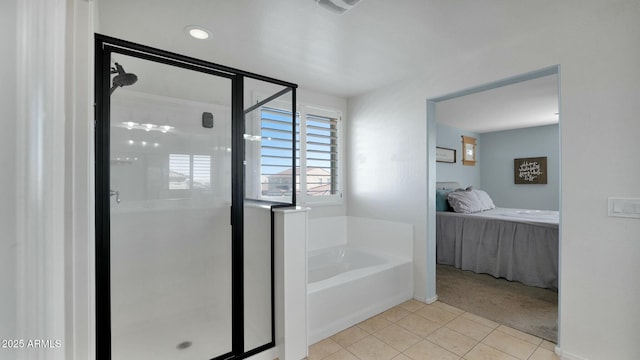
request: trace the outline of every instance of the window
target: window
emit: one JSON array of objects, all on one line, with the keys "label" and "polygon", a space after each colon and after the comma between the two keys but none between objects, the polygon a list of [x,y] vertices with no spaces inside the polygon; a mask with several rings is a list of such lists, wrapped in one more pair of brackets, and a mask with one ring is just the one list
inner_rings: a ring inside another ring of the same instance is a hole
[{"label": "window", "polygon": [[211,186],[211,156],[205,155],[175,154],[169,154],[169,190],[182,190],[197,189],[210,190]]},{"label": "window", "polygon": [[[291,112],[289,111],[266,107],[262,107],[261,111],[260,128],[260,140],[261,193],[262,197],[274,197],[291,196],[293,187],[292,180],[293,176],[291,160],[292,156],[292,149],[291,142],[293,141],[291,120]],[[295,156],[298,158],[298,151]]]},{"label": "window", "polygon": [[306,196],[333,196],[338,195],[338,119],[325,116],[307,114],[305,118],[306,122],[303,127],[306,131],[300,140],[304,142],[305,166],[301,166],[301,172],[307,175],[303,178],[307,182],[302,188],[306,188]]},{"label": "window", "polygon": [[295,184],[292,184],[291,148],[292,132],[290,121],[291,111],[269,107],[261,107],[261,138],[260,157],[262,198],[266,199],[275,197],[290,196],[294,188],[299,203],[337,202],[341,198],[340,183],[339,138],[341,117],[339,113],[301,106],[296,118],[296,155]]}]

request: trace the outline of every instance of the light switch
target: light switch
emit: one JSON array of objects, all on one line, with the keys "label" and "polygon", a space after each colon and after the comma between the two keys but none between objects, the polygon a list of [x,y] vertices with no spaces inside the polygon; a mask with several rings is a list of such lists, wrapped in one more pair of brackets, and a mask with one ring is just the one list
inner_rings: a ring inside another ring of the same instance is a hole
[{"label": "light switch", "polygon": [[614,217],[623,217],[640,218],[640,198],[630,198],[608,197],[608,215]]}]

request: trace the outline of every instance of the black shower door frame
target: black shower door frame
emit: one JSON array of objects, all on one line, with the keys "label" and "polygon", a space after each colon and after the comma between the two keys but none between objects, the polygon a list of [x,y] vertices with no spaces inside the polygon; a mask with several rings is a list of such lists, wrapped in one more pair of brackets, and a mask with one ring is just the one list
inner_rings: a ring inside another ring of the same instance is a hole
[{"label": "black shower door frame", "polygon": [[[95,34],[95,192],[95,234],[96,356],[96,360],[111,360],[110,236],[110,61],[112,52],[230,79],[232,92],[231,109],[232,118],[231,163],[232,190],[231,203],[232,247],[231,251],[232,261],[232,286],[231,290],[232,304],[232,351],[216,357],[212,360],[233,359],[242,359],[256,354],[275,346],[275,310],[273,228],[271,243],[271,342],[245,352],[244,345],[244,219],[245,179],[244,162],[245,156],[244,135],[245,131],[244,86],[244,78],[250,78],[286,87],[292,92],[292,113],[296,114],[296,84],[291,83],[147,46],[99,34]],[[293,121],[293,129],[292,168],[295,169],[295,121]],[[295,206],[295,191],[290,204],[281,204],[273,207]],[[295,185],[295,171],[291,182]]]}]

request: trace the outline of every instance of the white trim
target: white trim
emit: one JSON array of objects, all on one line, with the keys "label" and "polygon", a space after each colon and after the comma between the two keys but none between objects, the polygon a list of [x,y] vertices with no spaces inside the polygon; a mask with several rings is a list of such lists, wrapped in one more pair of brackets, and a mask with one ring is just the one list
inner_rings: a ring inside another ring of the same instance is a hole
[{"label": "white trim", "polygon": [[[337,145],[338,157],[338,165],[337,169],[338,175],[338,193],[333,195],[311,196],[307,196],[306,193],[301,192],[300,199],[300,203],[306,205],[341,205],[343,201],[344,167],[344,136],[343,115],[341,111],[337,110],[332,110],[302,103],[299,103],[297,107],[301,115],[306,121],[301,122],[300,134],[300,152],[305,154],[305,161],[301,165],[301,173],[306,174],[307,161],[306,156],[306,136],[307,128],[306,116],[309,114],[331,118],[335,118],[337,122],[337,131],[338,141]],[[303,181],[301,176],[301,189],[306,189],[306,175]]]},{"label": "white trim", "polygon": [[18,2],[17,15],[17,116],[16,177],[17,211],[16,216],[17,268],[17,338],[26,341],[30,339],[42,339],[59,340],[62,348],[47,352],[26,350],[17,352],[18,359],[66,359],[65,314],[65,97],[65,68],[66,0],[23,0]]},{"label": "white trim", "polygon": [[558,306],[557,335],[556,344],[562,344],[562,308],[563,290],[562,280],[563,266],[562,262],[563,252],[563,243],[562,239],[563,235],[563,213],[563,199],[562,194],[563,190],[563,158],[562,133],[563,125],[562,116],[563,112],[562,107],[562,81],[561,83],[562,76],[561,65],[557,65],[557,79],[558,115],[558,131],[559,139],[558,168],[559,174],[558,178],[559,182],[559,193],[558,197],[559,205],[559,238],[558,261]]},{"label": "white trim", "polygon": [[[427,205],[426,220],[427,224],[426,275],[426,298],[437,297],[435,285],[436,281],[435,236],[435,202],[436,168],[435,163],[436,141],[436,106],[438,102],[444,101],[480,92],[526,81],[554,74],[558,75],[558,97],[560,105],[561,90],[560,85],[560,65],[555,65],[538,70],[474,87],[426,100],[426,110],[427,132],[426,136],[427,148]],[[559,289],[558,310],[558,343],[560,343],[562,330],[560,318],[562,301],[560,301],[562,292],[560,287],[562,276],[562,263],[559,261],[558,278]],[[560,260],[562,252],[562,231],[560,231],[559,248]],[[560,215],[562,221],[562,200],[560,196]],[[559,122],[560,130],[563,123]],[[560,142],[560,152],[563,146]],[[562,181],[562,173],[559,180]],[[415,294],[421,297],[422,294]]]},{"label": "white trim", "polygon": [[94,129],[93,124],[94,80],[94,40],[95,2],[84,0],[70,0],[68,4],[67,27],[67,64],[66,111],[68,120],[66,130],[67,144],[66,169],[66,208],[66,254],[67,259],[66,288],[67,299],[66,316],[67,358],[73,360],[95,359],[96,352],[95,347],[95,239],[94,162]]},{"label": "white trim", "polygon": [[565,352],[564,353],[558,345],[554,349],[555,354],[559,356],[562,360],[587,360],[589,359],[575,354]]},{"label": "white trim", "polygon": [[435,303],[438,299],[438,296],[436,295],[432,297],[425,300],[426,305],[427,304],[431,304]]},{"label": "white trim", "polygon": [[425,263],[426,272],[425,297],[429,299],[437,298],[436,287],[436,232],[435,227],[436,223],[435,216],[436,158],[435,160],[436,146],[436,102],[432,100],[427,100],[426,104],[427,108],[427,131],[426,135],[427,155],[427,187],[426,236],[427,234],[426,245]]}]

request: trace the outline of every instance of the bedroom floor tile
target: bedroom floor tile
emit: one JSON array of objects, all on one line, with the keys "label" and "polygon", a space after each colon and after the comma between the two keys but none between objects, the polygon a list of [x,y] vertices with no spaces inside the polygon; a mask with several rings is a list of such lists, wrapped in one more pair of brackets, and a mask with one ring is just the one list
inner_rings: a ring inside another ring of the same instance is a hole
[{"label": "bedroom floor tile", "polygon": [[480,343],[462,358],[465,360],[517,360],[517,358],[505,353],[498,350],[485,344]]},{"label": "bedroom floor tile", "polygon": [[401,353],[402,354],[400,354],[392,359],[393,360],[412,360],[412,359],[405,355]]},{"label": "bedroom floor tile", "polygon": [[461,358],[459,356],[431,342],[427,340],[424,340],[419,343],[411,347],[404,352],[404,354],[415,360],[458,360]]},{"label": "bedroom floor tile", "polygon": [[428,305],[416,300],[410,300],[364,321],[330,337],[310,346],[308,360],[498,360],[560,360],[554,352],[555,344],[467,312],[440,302]]},{"label": "bedroom floor tile", "polygon": [[442,328],[428,336],[427,339],[449,351],[461,356],[465,355],[470,350],[479,342],[446,327],[442,327]]},{"label": "bedroom floor tile", "polygon": [[460,317],[473,321],[488,327],[492,329],[496,329],[500,324],[480,316],[468,312],[464,312]]},{"label": "bedroom floor tile", "polygon": [[331,339],[343,347],[349,346],[368,336],[369,333],[357,326],[353,326],[338,333],[332,336],[331,335]]},{"label": "bedroom floor tile", "polygon": [[323,359],[326,360],[360,360],[356,356],[345,349],[343,349]]},{"label": "bedroom floor tile", "polygon": [[415,314],[411,314],[406,317],[398,321],[396,324],[408,330],[421,337],[425,337],[432,333],[441,327],[442,325]]},{"label": "bedroom floor tile", "polygon": [[381,314],[384,318],[392,322],[396,322],[401,319],[405,317],[411,313],[412,312],[400,306],[396,306],[386,311]]},{"label": "bedroom floor tile", "polygon": [[364,321],[356,325],[365,331],[369,333],[373,333],[391,325],[393,323],[386,319],[383,314],[379,314]]},{"label": "bedroom floor tile", "polygon": [[400,351],[404,351],[405,350],[416,343],[422,340],[422,338],[401,327],[394,324],[373,334],[373,335],[387,344]]},{"label": "bedroom floor tile", "polygon": [[310,346],[308,352],[308,360],[319,360],[327,358],[328,356],[337,352],[343,349],[342,346],[337,343],[331,339],[327,338]]},{"label": "bedroom floor tile", "polygon": [[371,335],[363,339],[348,347],[347,350],[355,355],[358,359],[365,360],[389,360],[398,355],[400,352],[382,341]]},{"label": "bedroom floor tile", "polygon": [[447,304],[440,301],[437,301],[430,305],[431,306],[436,307],[454,314],[459,315],[464,314],[462,313],[466,312],[453,306]]},{"label": "bedroom floor tile", "polygon": [[401,307],[411,312],[414,312],[425,306],[426,306],[426,304],[422,302],[418,301],[414,299],[411,299],[399,305]]},{"label": "bedroom floor tile", "polygon": [[459,315],[443,309],[437,306],[432,305],[428,305],[415,312],[416,314],[421,316],[425,318],[440,324],[443,325],[449,322],[459,316]]},{"label": "bedroom floor tile", "polygon": [[537,346],[520,339],[497,329],[487,336],[482,342],[483,343],[513,356],[519,359],[526,360],[536,350]]},{"label": "bedroom floor tile", "polygon": [[468,319],[461,316],[447,323],[446,327],[469,337],[475,340],[480,341],[490,334],[494,329],[477,322]]},{"label": "bedroom floor tile", "polygon": [[557,355],[552,351],[540,347],[536,349],[536,350],[529,359],[530,360],[560,360],[560,357]]},{"label": "bedroom floor tile", "polygon": [[517,338],[526,342],[533,344],[537,346],[541,344],[542,343],[542,339],[532,335],[523,332],[503,325],[501,325],[496,329],[501,331]]},{"label": "bedroom floor tile", "polygon": [[552,342],[545,340],[543,340],[543,341],[540,345],[541,348],[552,351],[553,353],[555,350],[555,348],[556,344]]}]

